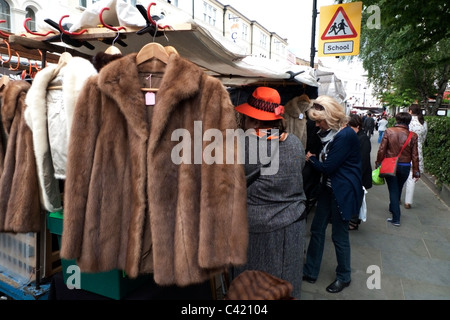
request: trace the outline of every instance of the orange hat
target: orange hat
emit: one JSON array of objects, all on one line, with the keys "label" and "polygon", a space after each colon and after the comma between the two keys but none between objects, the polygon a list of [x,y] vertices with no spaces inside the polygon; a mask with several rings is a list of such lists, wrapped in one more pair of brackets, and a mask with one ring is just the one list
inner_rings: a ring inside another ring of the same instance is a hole
[{"label": "orange hat", "polygon": [[272,88],[266,87],[257,87],[248,99],[247,103],[244,103],[234,108],[236,111],[258,120],[267,121],[282,119],[283,117],[280,115],[284,114],[284,107],[280,105],[281,99],[278,91]]}]

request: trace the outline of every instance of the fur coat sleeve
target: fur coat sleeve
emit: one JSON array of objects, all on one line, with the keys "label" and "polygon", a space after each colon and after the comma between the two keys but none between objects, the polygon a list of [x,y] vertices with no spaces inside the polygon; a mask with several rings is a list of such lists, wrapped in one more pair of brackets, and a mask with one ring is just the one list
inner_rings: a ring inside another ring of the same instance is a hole
[{"label": "fur coat sleeve", "polygon": [[0,178],[0,232],[6,232],[23,233],[40,231],[40,216],[41,212],[39,194],[39,190],[33,146],[32,134],[30,129],[24,121],[25,99],[26,94],[30,87],[29,82],[16,80],[18,81],[10,81],[8,85],[3,89],[1,113],[3,126],[7,135],[7,145],[4,162],[4,166]]},{"label": "fur coat sleeve", "polygon": [[[246,208],[246,187],[243,166],[236,161],[231,164],[217,162],[206,164],[202,156],[212,142],[203,137],[208,128],[225,135],[227,129],[236,129],[234,110],[226,90],[218,80],[208,76],[194,64],[176,55],[170,57],[158,92],[156,106],[146,106],[139,78],[135,53],[108,63],[97,75],[89,79],[76,104],[70,138],[64,204],[64,231],[62,237],[61,257],[76,260],[82,271],[93,272],[121,269],[132,277],[145,273],[153,273],[156,283],[163,285],[187,285],[207,281],[211,275],[232,265],[243,264],[246,259],[248,236]],[[218,157],[228,151],[225,143],[214,150]],[[174,161],[181,146],[184,162]],[[232,150],[237,161],[237,145]]]}]

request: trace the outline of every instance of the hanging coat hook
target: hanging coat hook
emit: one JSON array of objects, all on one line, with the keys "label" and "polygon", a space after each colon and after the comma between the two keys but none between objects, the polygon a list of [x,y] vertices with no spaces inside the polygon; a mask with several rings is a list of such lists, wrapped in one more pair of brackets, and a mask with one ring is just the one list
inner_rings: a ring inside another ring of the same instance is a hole
[{"label": "hanging coat hook", "polygon": [[[37,71],[43,70],[42,69],[43,66],[39,67],[37,62],[36,60],[33,66],[36,70]],[[41,58],[40,61],[44,60],[43,59],[43,55],[41,50],[39,48],[38,51],[40,55]]]},{"label": "hanging coat hook", "polygon": [[20,57],[19,53],[15,50],[14,50],[18,58],[17,62],[17,66],[14,68],[13,69],[11,62],[10,65],[9,70],[13,71],[17,71],[19,69],[20,63]]},{"label": "hanging coat hook", "polygon": [[59,28],[62,33],[68,35],[80,35],[88,31],[87,29],[84,29],[79,32],[69,32],[65,30],[64,29],[62,26],[62,20],[68,17],[69,17],[69,15],[65,15],[63,16],[62,16],[59,22]]},{"label": "hanging coat hook", "polygon": [[152,18],[150,12],[150,8],[154,5],[156,5],[157,4],[153,2],[151,3],[150,3],[147,9],[147,17],[148,19],[151,23],[153,25],[156,27],[163,29],[170,27],[168,26],[170,25],[158,26],[157,24]]},{"label": "hanging coat hook", "polygon": [[33,35],[42,36],[46,36],[50,34],[50,33],[57,34],[53,31],[48,31],[46,34],[34,32],[30,30],[27,26],[27,22],[33,19],[31,18],[26,18],[24,22],[24,27],[27,32]]},{"label": "hanging coat hook", "polygon": [[5,62],[3,59],[0,54],[0,59],[2,64],[7,63],[12,59],[10,58],[12,58],[10,45],[8,41],[4,39],[2,39],[3,41],[6,45],[8,49],[8,58]]},{"label": "hanging coat hook", "polygon": [[110,8],[106,7],[104,7],[100,12],[99,14],[99,18],[102,25],[107,28],[114,31],[118,31],[120,30],[127,29],[123,26],[118,27],[120,28],[113,27],[107,24],[103,21],[103,19],[102,15],[105,10],[110,10]]},{"label": "hanging coat hook", "polygon": [[[4,37],[9,38],[9,34],[7,34],[4,32],[0,30],[0,35]],[[4,23],[7,21],[5,20],[0,20],[0,23]]]}]

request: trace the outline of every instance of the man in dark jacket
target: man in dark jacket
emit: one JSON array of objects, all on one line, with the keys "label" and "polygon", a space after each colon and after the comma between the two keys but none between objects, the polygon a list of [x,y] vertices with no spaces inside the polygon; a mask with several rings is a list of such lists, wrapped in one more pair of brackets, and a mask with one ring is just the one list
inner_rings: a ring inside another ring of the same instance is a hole
[{"label": "man in dark jacket", "polygon": [[[362,120],[360,116],[356,114],[350,114],[348,125],[356,132],[359,139],[360,144],[360,148],[362,163],[362,183],[366,191],[372,187],[372,169],[370,157],[371,151],[371,144],[370,140],[367,136],[362,129]],[[358,215],[352,218],[349,223],[349,230],[358,230],[361,220]]]},{"label": "man in dark jacket", "polygon": [[375,122],[373,118],[371,113],[370,112],[364,121],[363,126],[365,132],[370,139],[373,134],[375,126]]}]

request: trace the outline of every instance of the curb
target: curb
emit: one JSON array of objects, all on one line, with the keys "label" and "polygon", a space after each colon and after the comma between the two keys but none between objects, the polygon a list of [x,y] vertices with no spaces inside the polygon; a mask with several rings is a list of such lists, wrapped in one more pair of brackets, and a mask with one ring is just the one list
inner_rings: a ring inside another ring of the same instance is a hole
[{"label": "curb", "polygon": [[440,189],[437,187],[436,182],[437,179],[432,175],[427,173],[422,173],[421,178],[426,185],[448,206],[450,206],[450,187],[444,184]]}]

